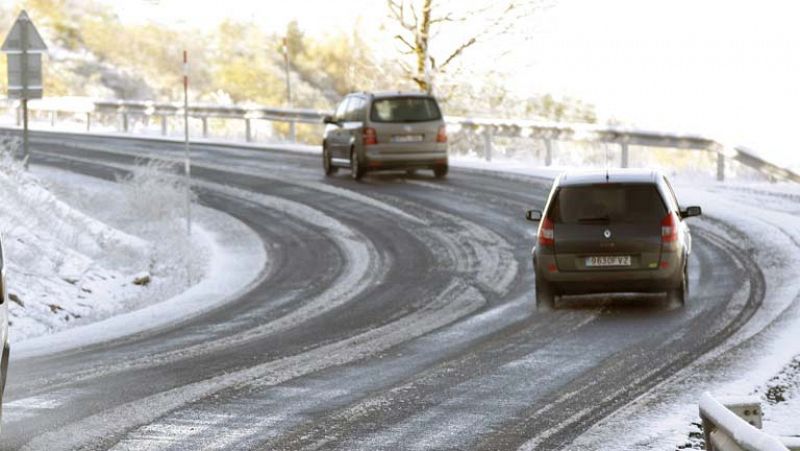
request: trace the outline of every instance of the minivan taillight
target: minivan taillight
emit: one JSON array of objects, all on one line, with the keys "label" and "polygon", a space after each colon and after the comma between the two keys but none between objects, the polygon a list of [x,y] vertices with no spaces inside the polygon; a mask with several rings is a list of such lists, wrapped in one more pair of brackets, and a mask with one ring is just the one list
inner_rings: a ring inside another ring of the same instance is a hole
[{"label": "minivan taillight", "polygon": [[545,217],[542,221],[540,227],[538,237],[538,243],[543,246],[554,246],[554,224],[550,218]]},{"label": "minivan taillight", "polygon": [[670,212],[662,219],[661,224],[661,237],[662,243],[671,243],[677,241],[678,237],[678,220],[674,212]]},{"label": "minivan taillight", "polygon": [[447,141],[446,125],[441,125],[437,133],[436,142],[441,143],[446,143]]},{"label": "minivan taillight", "polygon": [[378,144],[377,135],[375,128],[366,127],[363,131],[363,145],[374,145]]}]

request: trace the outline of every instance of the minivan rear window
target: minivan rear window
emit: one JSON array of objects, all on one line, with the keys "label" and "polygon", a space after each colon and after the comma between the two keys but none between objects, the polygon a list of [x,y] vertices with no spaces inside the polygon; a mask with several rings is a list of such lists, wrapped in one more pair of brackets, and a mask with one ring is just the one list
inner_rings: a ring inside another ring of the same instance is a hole
[{"label": "minivan rear window", "polygon": [[382,99],[378,99],[373,102],[370,118],[372,122],[400,122],[404,123],[413,122],[422,122],[439,120],[442,116],[436,101],[432,98],[428,97],[415,97],[394,97]]},{"label": "minivan rear window", "polygon": [[556,195],[550,217],[556,223],[576,223],[639,222],[653,222],[658,223],[667,213],[665,205],[659,192],[653,184],[599,184],[597,185],[562,187]]}]

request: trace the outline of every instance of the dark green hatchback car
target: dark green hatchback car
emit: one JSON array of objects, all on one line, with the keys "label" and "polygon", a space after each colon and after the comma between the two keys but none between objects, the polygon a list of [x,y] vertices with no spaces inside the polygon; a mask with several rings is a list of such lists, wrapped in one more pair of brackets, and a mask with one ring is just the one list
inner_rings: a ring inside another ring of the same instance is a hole
[{"label": "dark green hatchback car", "polygon": [[691,252],[691,233],[684,219],[701,214],[701,207],[680,208],[673,190],[666,177],[656,171],[622,169],[585,172],[570,172],[563,174],[555,180],[544,211],[528,210],[526,219],[539,222],[537,240],[532,252],[537,306],[541,309],[553,308],[558,295],[634,292],[666,292],[673,301],[683,305],[688,295],[688,259]]}]

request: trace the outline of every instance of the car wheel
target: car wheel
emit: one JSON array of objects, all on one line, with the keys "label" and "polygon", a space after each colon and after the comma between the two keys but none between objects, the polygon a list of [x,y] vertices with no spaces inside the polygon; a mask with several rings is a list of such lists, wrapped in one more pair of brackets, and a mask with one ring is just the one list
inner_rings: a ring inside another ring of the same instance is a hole
[{"label": "car wheel", "polygon": [[336,173],[338,168],[333,166],[330,151],[327,146],[328,145],[324,145],[322,155],[324,172],[327,177]]},{"label": "car wheel", "polygon": [[7,342],[4,346],[2,353],[2,362],[0,365],[0,371],[2,371],[2,374],[0,374],[0,419],[2,419],[2,401],[4,397],[4,390],[5,388],[8,370],[10,354],[10,348]]},{"label": "car wheel", "polygon": [[668,298],[670,303],[679,305],[680,306],[684,306],[688,297],[689,292],[688,273],[688,265],[684,263],[683,273],[681,277],[680,284],[676,287],[671,290],[668,294]]},{"label": "car wheel", "polygon": [[537,311],[550,311],[555,309],[555,293],[550,283],[537,276],[535,282],[535,287],[536,305]]},{"label": "car wheel", "polygon": [[448,171],[448,166],[446,165],[441,165],[443,166],[438,166],[433,169],[434,174],[436,178],[443,178],[447,175]]},{"label": "car wheel", "polygon": [[359,160],[357,152],[352,148],[350,156],[351,167],[351,171],[352,178],[356,180],[360,180],[364,175],[364,170]]}]

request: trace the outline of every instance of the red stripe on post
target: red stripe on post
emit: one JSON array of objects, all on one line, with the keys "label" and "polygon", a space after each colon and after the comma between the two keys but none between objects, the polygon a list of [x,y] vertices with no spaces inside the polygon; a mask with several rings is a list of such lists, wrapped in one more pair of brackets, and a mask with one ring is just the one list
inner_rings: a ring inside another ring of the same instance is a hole
[{"label": "red stripe on post", "polygon": [[185,87],[188,86],[188,70],[189,72],[188,63],[188,51],[184,49],[183,54],[183,65],[182,69],[184,78],[184,83]]}]

